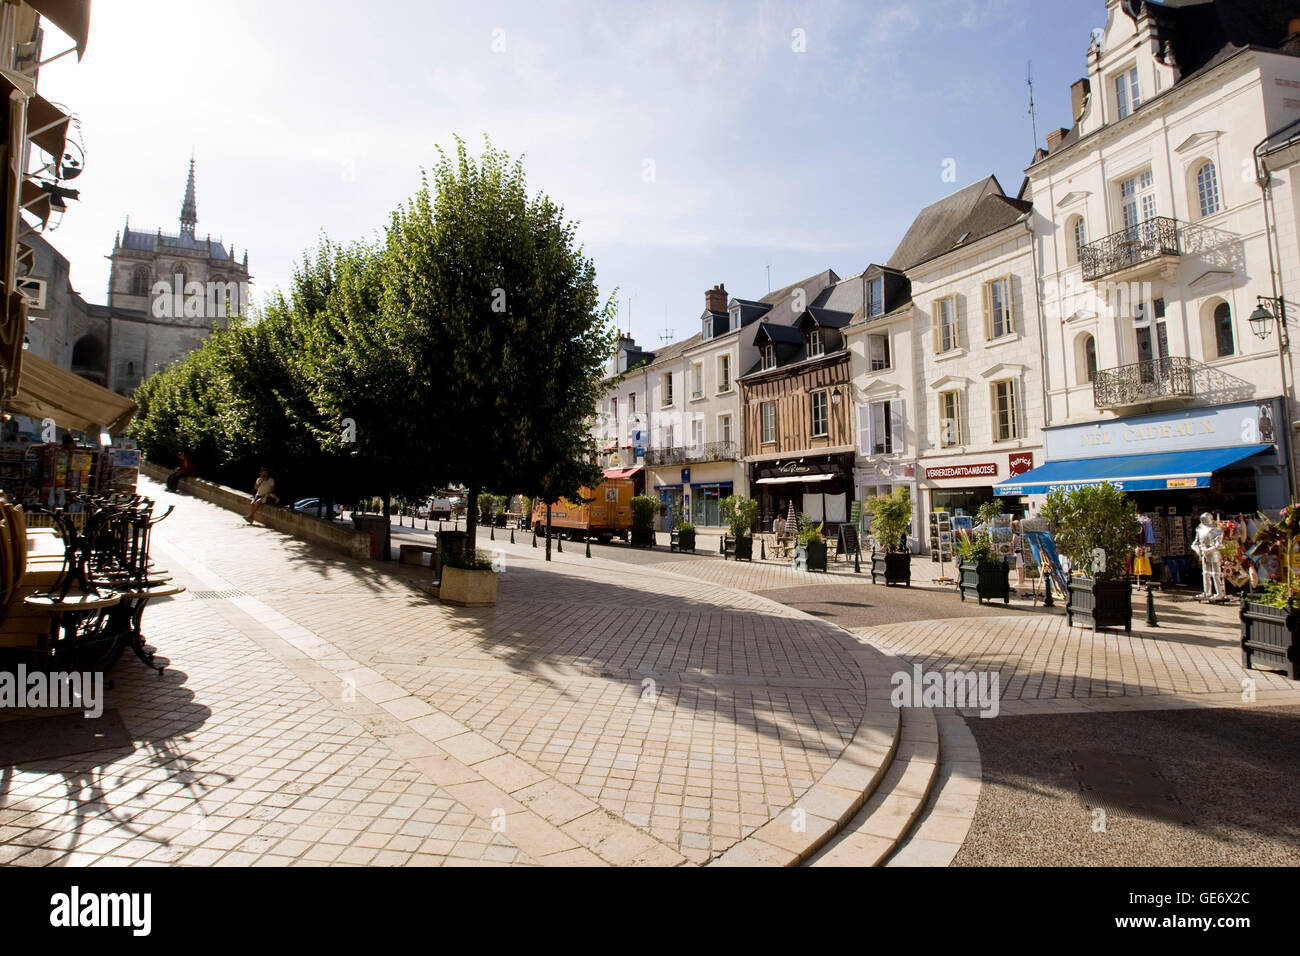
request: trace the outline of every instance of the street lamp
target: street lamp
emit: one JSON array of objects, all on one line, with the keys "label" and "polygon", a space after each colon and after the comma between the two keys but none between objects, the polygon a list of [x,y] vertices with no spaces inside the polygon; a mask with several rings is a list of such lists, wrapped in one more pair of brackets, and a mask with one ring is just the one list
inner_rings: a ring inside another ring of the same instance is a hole
[{"label": "street lamp", "polygon": [[1277,322],[1282,345],[1286,346],[1286,301],[1280,298],[1275,299],[1270,297],[1257,296],[1257,309],[1249,316],[1249,322],[1252,330],[1261,341],[1267,339],[1271,332],[1272,324]]}]

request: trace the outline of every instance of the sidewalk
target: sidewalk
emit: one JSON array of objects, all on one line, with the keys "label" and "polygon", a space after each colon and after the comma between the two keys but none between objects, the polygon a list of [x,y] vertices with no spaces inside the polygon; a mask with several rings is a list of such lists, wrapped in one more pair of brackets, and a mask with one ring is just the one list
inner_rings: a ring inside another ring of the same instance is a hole
[{"label": "sidewalk", "polygon": [[[541,547],[497,541],[507,563],[496,609],[447,608],[425,594],[428,568],[349,561],[144,481],[144,492],[178,510],[155,530],[155,557],[189,592],[148,610],[145,632],[169,667],[160,679],[126,656],[113,673],[103,726],[121,727],[91,752],[45,752],[0,772],[0,862],[33,865],[543,864],[703,864],[758,833],[799,800],[813,800],[851,816],[851,789],[829,793],[819,782],[834,768],[837,782],[870,783],[870,761],[892,747],[886,658],[832,626],[758,596],[683,576],[584,557],[577,547],[545,564]],[[0,720],[49,715],[9,712]]]}]

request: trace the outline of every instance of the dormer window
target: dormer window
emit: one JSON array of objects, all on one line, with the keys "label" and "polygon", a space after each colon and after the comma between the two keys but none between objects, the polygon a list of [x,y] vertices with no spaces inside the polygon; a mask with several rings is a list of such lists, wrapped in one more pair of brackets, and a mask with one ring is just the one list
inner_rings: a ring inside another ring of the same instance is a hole
[{"label": "dormer window", "polygon": [[711,315],[707,314],[702,320],[702,327],[701,336],[702,340],[708,340],[712,338],[713,324],[713,319]]},{"label": "dormer window", "polygon": [[741,328],[741,309],[739,305],[731,307],[730,314],[730,323],[729,327],[732,332]]},{"label": "dormer window", "polygon": [[868,281],[867,289],[868,297],[868,317],[874,317],[882,315],[884,311],[883,294],[883,279],[876,278]]},{"label": "dormer window", "polygon": [[1118,119],[1124,119],[1141,106],[1142,101],[1137,68],[1133,67],[1115,77],[1116,102]]},{"label": "dormer window", "polygon": [[822,330],[818,329],[814,329],[807,335],[807,352],[809,358],[824,355],[824,343]]},{"label": "dormer window", "polygon": [[776,367],[776,357],[775,348],[773,344],[769,342],[764,344],[761,349],[761,366],[763,370],[772,369]]}]

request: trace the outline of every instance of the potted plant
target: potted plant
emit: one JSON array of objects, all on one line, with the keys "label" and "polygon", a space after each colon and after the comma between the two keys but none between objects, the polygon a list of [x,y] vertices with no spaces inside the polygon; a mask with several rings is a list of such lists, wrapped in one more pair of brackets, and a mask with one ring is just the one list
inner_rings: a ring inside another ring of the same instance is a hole
[{"label": "potted plant", "polygon": [[652,498],[641,495],[631,498],[632,519],[631,538],[630,544],[634,547],[653,547],[655,543],[654,523],[659,511],[659,502]]},{"label": "potted plant", "polygon": [[1295,574],[1295,563],[1300,557],[1300,517],[1294,504],[1283,510],[1277,521],[1272,521],[1262,514],[1258,515],[1258,528],[1253,545],[1245,552],[1254,565],[1258,578],[1260,570],[1275,575],[1261,590],[1243,596],[1240,614],[1241,628],[1242,663],[1246,669],[1282,670],[1290,680],[1295,680],[1300,659],[1300,581]]},{"label": "potted plant", "polygon": [[491,561],[485,558],[482,552],[476,552],[471,556],[463,551],[451,548],[442,560],[440,580],[436,586],[436,594],[443,603],[463,607],[479,607],[492,606],[497,603],[497,574]]},{"label": "potted plant", "polygon": [[794,559],[794,568],[800,569],[825,572],[827,568],[827,546],[822,533],[823,524],[819,523],[814,525],[800,514],[796,548]]},{"label": "potted plant", "polygon": [[1010,593],[1009,574],[1010,566],[997,557],[988,533],[984,531],[977,531],[968,537],[963,535],[957,543],[955,548],[958,558],[959,579],[958,588],[962,602],[969,596],[981,603],[985,600],[1003,599],[1004,604],[1009,604]]},{"label": "potted plant", "polygon": [[694,525],[685,521],[680,521],[677,526],[676,530],[677,544],[677,550],[683,552],[687,551],[694,552],[696,547],[696,530]]},{"label": "potted plant", "polygon": [[871,531],[873,542],[871,577],[873,585],[878,577],[884,577],[885,585],[904,584],[910,587],[910,562],[911,556],[906,547],[906,536],[911,527],[913,514],[910,494],[906,486],[898,486],[892,494],[875,496],[866,503],[866,509],[872,518]]},{"label": "potted plant", "polygon": [[758,501],[742,496],[731,495],[719,502],[721,512],[728,526],[729,536],[724,542],[724,560],[727,553],[732,553],[737,560],[753,561],[753,539],[750,533],[758,514]]},{"label": "potted plant", "polygon": [[1134,503],[1116,486],[1108,482],[1097,486],[1087,486],[1070,490],[1058,489],[1049,495],[1042,513],[1051,525],[1058,551],[1070,559],[1071,566],[1066,609],[1069,626],[1091,626],[1095,632],[1098,628],[1121,627],[1131,634],[1132,590],[1127,578],[1127,562],[1140,528]]}]

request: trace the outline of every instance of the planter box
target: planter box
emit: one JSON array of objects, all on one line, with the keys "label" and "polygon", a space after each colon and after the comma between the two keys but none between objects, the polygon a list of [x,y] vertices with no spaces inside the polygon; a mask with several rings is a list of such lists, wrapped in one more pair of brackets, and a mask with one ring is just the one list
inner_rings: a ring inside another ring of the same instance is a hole
[{"label": "planter box", "polygon": [[1069,626],[1091,626],[1094,632],[1100,628],[1123,627],[1126,633],[1131,633],[1132,599],[1132,590],[1128,581],[1102,581],[1079,577],[1069,579],[1066,613]]},{"label": "planter box", "polygon": [[438,594],[440,600],[446,604],[465,607],[475,607],[494,606],[497,602],[498,585],[496,572],[489,570],[467,570],[448,566],[443,568]]},{"label": "planter box", "polygon": [[796,548],[792,564],[794,570],[819,571],[823,572],[827,571],[827,547],[825,542],[802,545]]},{"label": "planter box", "polygon": [[736,560],[752,561],[753,555],[753,537],[749,535],[745,535],[734,539],[734,555]]},{"label": "planter box", "polygon": [[1269,605],[1243,600],[1240,613],[1243,668],[1282,671],[1290,680],[1296,680],[1297,666],[1300,661],[1300,652],[1297,648],[1297,633],[1300,629],[1300,614],[1294,609],[1277,608]]},{"label": "planter box", "polygon": [[986,600],[1002,599],[1005,604],[1009,604],[1010,593],[1009,578],[1010,565],[1001,561],[983,561],[976,563],[959,562],[959,590],[962,601],[972,596],[979,604]]},{"label": "planter box", "polygon": [[641,528],[633,527],[631,530],[631,536],[630,545],[633,547],[653,547],[655,544],[655,533],[653,528]]},{"label": "planter box", "polygon": [[871,569],[872,583],[876,585],[878,576],[883,578],[886,586],[901,584],[910,587],[910,564],[911,554],[904,552],[883,552],[873,551],[871,558]]},{"label": "planter box", "polygon": [[681,552],[689,551],[694,552],[696,548],[696,533],[695,529],[675,531],[670,539],[670,550],[675,550]]}]

